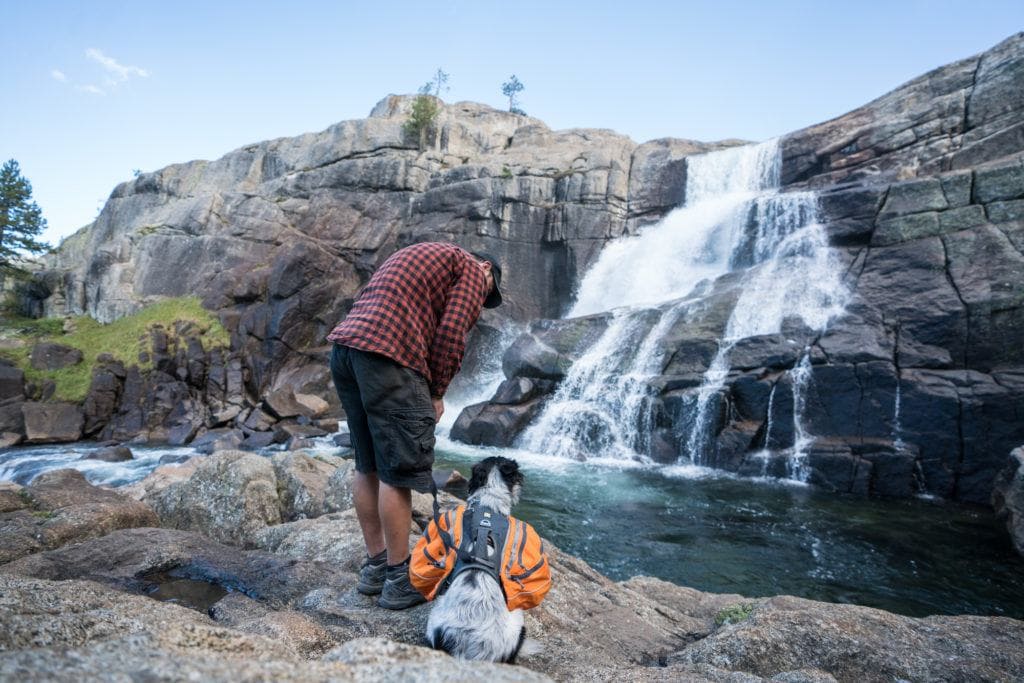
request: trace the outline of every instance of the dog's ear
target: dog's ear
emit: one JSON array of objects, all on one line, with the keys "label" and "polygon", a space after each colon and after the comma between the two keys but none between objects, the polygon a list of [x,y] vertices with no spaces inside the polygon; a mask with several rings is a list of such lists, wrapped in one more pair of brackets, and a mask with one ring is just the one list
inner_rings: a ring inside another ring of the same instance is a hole
[{"label": "dog's ear", "polygon": [[513,459],[502,458],[499,468],[500,473],[505,482],[509,485],[510,489],[517,485],[522,485],[524,477],[520,471],[517,461]]},{"label": "dog's ear", "polygon": [[477,490],[486,485],[490,468],[489,458],[480,461],[474,464],[471,470],[471,477],[467,488],[467,492],[470,496]]}]

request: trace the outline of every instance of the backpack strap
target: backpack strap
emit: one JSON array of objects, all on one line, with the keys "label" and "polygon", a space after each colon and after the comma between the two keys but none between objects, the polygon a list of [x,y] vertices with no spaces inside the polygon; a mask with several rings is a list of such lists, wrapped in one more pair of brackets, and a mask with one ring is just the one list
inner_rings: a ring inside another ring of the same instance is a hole
[{"label": "backpack strap", "polygon": [[451,532],[442,528],[440,520],[440,508],[438,498],[438,490],[432,476],[430,480],[431,492],[434,501],[432,505],[433,511],[433,520],[438,533],[443,543],[446,548],[456,548]]}]

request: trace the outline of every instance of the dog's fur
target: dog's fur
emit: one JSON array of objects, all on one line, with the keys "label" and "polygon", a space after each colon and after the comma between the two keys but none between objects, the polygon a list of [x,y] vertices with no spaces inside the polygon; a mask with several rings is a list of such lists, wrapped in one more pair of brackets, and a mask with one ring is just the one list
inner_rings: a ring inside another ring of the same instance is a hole
[{"label": "dog's fur", "polygon": [[[445,651],[454,656],[465,659],[514,663],[525,641],[525,628],[522,610],[509,611],[502,591],[492,577],[482,570],[467,570],[458,575],[446,593],[437,599],[428,618],[426,633],[428,641],[433,648]],[[518,502],[523,478],[516,461],[502,457],[488,457],[474,465],[468,489],[470,502],[476,501],[479,506],[487,506],[502,515],[509,515],[512,507]],[[499,555],[503,549],[497,548],[492,551]]]}]

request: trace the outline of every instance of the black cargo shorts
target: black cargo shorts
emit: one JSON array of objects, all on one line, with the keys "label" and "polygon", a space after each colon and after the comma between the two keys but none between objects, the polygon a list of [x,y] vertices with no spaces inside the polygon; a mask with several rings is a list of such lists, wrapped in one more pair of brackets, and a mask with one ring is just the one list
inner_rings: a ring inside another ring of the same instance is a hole
[{"label": "black cargo shorts", "polygon": [[384,356],[334,344],[330,367],[336,390],[346,414],[358,471],[365,474],[376,473],[379,480],[389,485],[426,492],[430,490],[434,453],[436,417],[426,379],[419,373]]}]

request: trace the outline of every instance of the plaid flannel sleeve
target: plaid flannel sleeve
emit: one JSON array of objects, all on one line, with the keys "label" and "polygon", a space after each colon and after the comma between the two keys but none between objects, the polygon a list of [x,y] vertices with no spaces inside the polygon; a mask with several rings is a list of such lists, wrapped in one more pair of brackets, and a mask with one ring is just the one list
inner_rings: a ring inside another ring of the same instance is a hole
[{"label": "plaid flannel sleeve", "polygon": [[478,319],[485,297],[486,279],[482,269],[469,259],[463,259],[462,264],[462,272],[458,274],[449,292],[445,310],[437,327],[429,352],[428,363],[431,374],[430,391],[432,397],[438,398],[444,395],[450,382],[461,366],[464,353],[466,336]]}]

